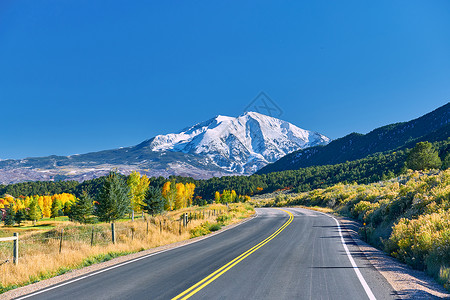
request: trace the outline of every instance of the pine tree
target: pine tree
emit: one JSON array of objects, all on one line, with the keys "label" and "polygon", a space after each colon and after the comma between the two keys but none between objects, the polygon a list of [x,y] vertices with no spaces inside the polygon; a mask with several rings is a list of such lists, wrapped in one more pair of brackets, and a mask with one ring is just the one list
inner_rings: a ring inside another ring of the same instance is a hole
[{"label": "pine tree", "polygon": [[38,201],[38,199],[34,198],[30,203],[29,211],[28,214],[28,218],[33,221],[33,225],[36,225],[36,221],[40,220],[42,217],[42,215],[40,207]]},{"label": "pine tree", "polygon": [[96,214],[100,221],[113,223],[112,222],[125,216],[129,212],[130,208],[130,198],[129,189],[127,185],[125,180],[115,171],[111,171],[109,175],[104,178],[103,184],[97,197],[98,204],[96,208]]},{"label": "pine tree", "polygon": [[442,163],[442,167],[444,170],[448,168],[450,168],[450,153],[446,153],[446,155],[445,155]]},{"label": "pine tree", "polygon": [[26,216],[24,212],[22,211],[24,210],[18,210],[15,215],[15,219],[14,217],[16,223],[20,226],[23,221],[25,220]]},{"label": "pine tree", "polygon": [[93,213],[93,200],[90,196],[86,191],[83,191],[82,194],[78,200],[72,205],[70,210],[68,214],[69,218],[77,222],[84,224],[90,223],[91,217]]},{"label": "pine tree", "polygon": [[61,215],[61,210],[62,206],[61,202],[57,199],[55,199],[52,204],[51,209],[51,218],[55,219],[57,217]]},{"label": "pine tree", "polygon": [[407,164],[408,168],[415,170],[424,170],[429,169],[440,168],[442,164],[441,160],[439,157],[438,152],[434,149],[432,144],[428,142],[419,142],[411,151],[409,155],[407,160]]},{"label": "pine tree", "polygon": [[11,203],[6,211],[6,215],[4,219],[4,224],[7,226],[13,226],[15,222],[15,212],[12,204]]},{"label": "pine tree", "polygon": [[142,209],[149,214],[153,216],[154,215],[162,213],[164,210],[166,200],[162,197],[161,190],[157,188],[153,187],[149,187],[143,201]]}]

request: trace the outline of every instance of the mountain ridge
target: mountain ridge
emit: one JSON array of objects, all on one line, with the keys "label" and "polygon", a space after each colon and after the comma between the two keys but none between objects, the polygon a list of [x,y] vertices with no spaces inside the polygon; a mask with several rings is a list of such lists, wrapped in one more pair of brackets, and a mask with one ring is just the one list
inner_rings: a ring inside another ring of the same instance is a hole
[{"label": "mountain ridge", "polygon": [[276,162],[267,165],[256,172],[258,174],[264,174],[272,172],[297,169],[310,166],[331,165],[359,159],[378,152],[382,152],[399,148],[420,140],[420,138],[431,134],[436,131],[442,136],[449,132],[444,129],[448,126],[450,117],[450,103],[448,103],[418,118],[405,122],[394,123],[376,128],[367,134],[351,133],[341,138],[332,141],[328,144],[324,146],[318,146],[296,151],[285,156]]}]

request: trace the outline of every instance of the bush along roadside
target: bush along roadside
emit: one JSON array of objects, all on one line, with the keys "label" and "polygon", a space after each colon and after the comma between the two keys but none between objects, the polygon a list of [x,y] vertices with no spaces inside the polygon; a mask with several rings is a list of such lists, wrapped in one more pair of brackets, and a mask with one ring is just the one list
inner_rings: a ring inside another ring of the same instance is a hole
[{"label": "bush along roadside", "polygon": [[220,230],[224,226],[229,224],[234,223],[239,220],[246,218],[250,216],[254,213],[254,209],[251,205],[239,203],[229,204],[227,210],[221,211],[219,212],[215,222],[211,222],[207,221],[197,226],[190,230],[191,239],[192,238],[208,234],[215,231]]},{"label": "bush along roadside", "polygon": [[342,215],[356,219],[366,224],[361,230],[361,236],[371,244],[385,251],[392,256],[416,269],[423,270],[430,274],[447,289],[450,290],[450,169],[441,171],[433,170],[424,172],[416,171],[409,171],[405,175],[389,180],[366,185],[348,184],[338,184],[325,189],[319,189],[274,201],[270,203],[277,206],[284,205],[298,205],[327,207]]}]

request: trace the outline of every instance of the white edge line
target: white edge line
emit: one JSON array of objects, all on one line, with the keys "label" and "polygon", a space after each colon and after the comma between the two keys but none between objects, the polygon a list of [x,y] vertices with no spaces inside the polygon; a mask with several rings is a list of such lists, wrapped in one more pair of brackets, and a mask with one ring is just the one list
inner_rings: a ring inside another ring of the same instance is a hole
[{"label": "white edge line", "polygon": [[215,236],[228,230],[232,229],[258,217],[258,213],[255,209],[255,214],[250,218],[240,223],[233,227],[225,229],[217,233],[208,235],[201,239],[196,240],[173,248],[163,250],[130,260],[117,264],[83,276],[49,287],[30,294],[18,297],[13,299],[19,300],[24,299],[35,296],[72,283],[94,276],[113,269],[144,259],[163,253],[173,250],[202,241],[208,238]]},{"label": "white edge line", "polygon": [[377,300],[360,271],[359,268],[353,258],[346,244],[344,239],[339,221],[334,217],[328,214],[318,211],[314,211],[324,215],[333,219],[336,223],[338,227],[338,230],[341,240],[343,246],[354,270],[356,274],[366,293],[370,300]]}]

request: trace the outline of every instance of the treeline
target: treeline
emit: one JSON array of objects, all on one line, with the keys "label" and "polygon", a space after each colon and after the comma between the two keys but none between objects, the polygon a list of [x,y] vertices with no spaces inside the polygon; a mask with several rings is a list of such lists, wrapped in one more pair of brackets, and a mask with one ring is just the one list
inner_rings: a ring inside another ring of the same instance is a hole
[{"label": "treeline", "polygon": [[[227,176],[219,178],[213,178],[206,180],[196,180],[190,177],[172,176],[168,179],[163,177],[153,177],[149,179],[151,187],[162,189],[165,183],[173,180],[179,183],[193,183],[196,187],[194,195],[193,204],[211,203],[214,199],[216,191],[234,190],[238,196],[251,195],[285,189],[291,189],[297,192],[308,191],[319,188],[324,188],[339,183],[355,183],[365,184],[395,177],[406,171],[406,162],[411,149],[401,150],[375,154],[358,160],[332,165],[307,167],[296,170],[283,171],[259,175],[243,176]],[[6,186],[0,186],[0,195],[9,194],[15,197],[35,195],[51,195],[65,192],[75,194],[78,198],[85,190],[91,195],[97,195],[103,178],[98,178],[80,183],[73,181],[45,182],[30,182],[14,184]],[[449,154],[450,138],[445,141],[435,142],[431,146],[437,151],[443,169],[447,168],[450,164]]]},{"label": "treeline", "polygon": [[[133,220],[135,213],[147,213],[153,215],[158,214],[166,210],[172,210],[181,209],[192,205],[195,188],[195,184],[178,182],[173,179],[164,183],[162,188],[151,186],[149,178],[136,172],[132,172],[129,176],[124,176],[112,170],[109,175],[94,181],[95,185],[87,185],[92,190],[84,189],[78,197],[69,193],[55,194],[51,196],[45,195],[23,196],[15,197],[7,195],[0,199],[0,219],[8,226],[16,224],[20,225],[24,220],[32,220],[34,224],[42,218],[55,218],[61,216],[67,216],[72,220],[82,223],[113,222],[130,213]],[[86,186],[81,183],[78,187]]]}]

